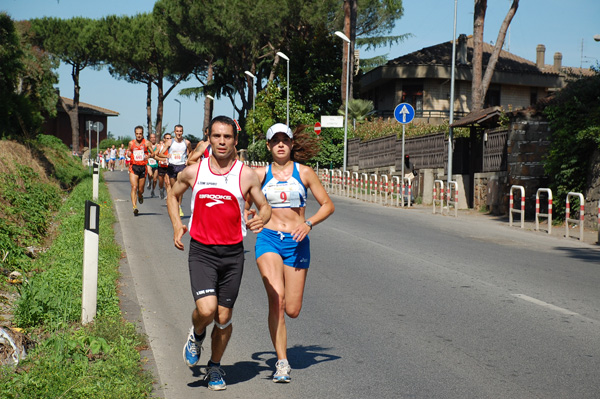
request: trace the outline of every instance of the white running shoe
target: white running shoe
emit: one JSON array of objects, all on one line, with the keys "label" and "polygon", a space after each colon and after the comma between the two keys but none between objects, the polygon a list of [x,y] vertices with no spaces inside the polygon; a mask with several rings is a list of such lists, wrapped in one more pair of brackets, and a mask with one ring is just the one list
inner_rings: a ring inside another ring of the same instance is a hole
[{"label": "white running shoe", "polygon": [[197,341],[195,338],[194,327],[192,326],[188,335],[188,339],[187,339],[183,349],[183,358],[185,363],[188,367],[192,367],[196,365],[200,358],[201,352],[203,339]]},{"label": "white running shoe", "polygon": [[287,360],[279,360],[276,364],[276,370],[273,376],[273,382],[280,383],[287,383],[291,382],[290,371],[291,373],[291,368]]}]

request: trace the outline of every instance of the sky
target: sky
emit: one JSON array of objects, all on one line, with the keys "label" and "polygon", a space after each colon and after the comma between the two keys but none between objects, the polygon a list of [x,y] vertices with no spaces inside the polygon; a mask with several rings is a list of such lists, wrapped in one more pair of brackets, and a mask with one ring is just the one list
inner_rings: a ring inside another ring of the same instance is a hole
[{"label": "sky", "polygon": [[[593,40],[593,36],[600,33],[600,0],[521,0],[505,43],[505,49],[535,63],[537,44],[543,44],[546,48],[545,64],[552,64],[554,53],[561,52],[563,66],[588,67],[600,63],[600,43]],[[135,125],[146,125],[146,87],[141,84],[133,84],[111,77],[106,68],[97,72],[86,67],[80,74],[81,101],[118,112],[120,116],[108,118],[108,130],[114,136],[132,136]],[[395,35],[410,33],[412,37],[399,44],[366,52],[361,49],[361,59],[384,54],[391,59],[434,45],[451,40],[453,35],[454,11],[455,0],[403,0],[404,16],[396,22]],[[5,11],[15,20],[45,17],[70,18],[76,16],[99,18],[108,15],[133,15],[152,11],[154,0],[0,0],[0,11]],[[197,100],[177,95],[178,89],[199,86],[192,81],[181,85],[165,99],[163,122],[170,131],[179,121],[179,112],[185,133],[201,137],[204,114],[203,109],[204,97]],[[484,40],[489,43],[495,43],[499,28],[511,4],[512,0],[489,0],[484,30]],[[473,0],[457,0],[457,36],[463,33],[470,35],[473,30]],[[73,98],[73,84],[68,66],[62,65],[58,70],[61,96]],[[213,115],[235,116],[229,99],[218,99],[215,104]],[[156,113],[156,99],[153,97],[153,120]],[[177,103],[175,99],[181,101],[181,106]]]}]

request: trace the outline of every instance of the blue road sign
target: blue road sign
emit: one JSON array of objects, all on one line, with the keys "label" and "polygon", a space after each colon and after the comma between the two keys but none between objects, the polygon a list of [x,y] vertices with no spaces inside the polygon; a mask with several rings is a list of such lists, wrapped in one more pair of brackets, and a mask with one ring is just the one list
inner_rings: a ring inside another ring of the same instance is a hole
[{"label": "blue road sign", "polygon": [[396,120],[402,124],[407,124],[411,122],[415,117],[415,113],[414,109],[410,104],[406,103],[401,103],[395,108],[394,113]]}]

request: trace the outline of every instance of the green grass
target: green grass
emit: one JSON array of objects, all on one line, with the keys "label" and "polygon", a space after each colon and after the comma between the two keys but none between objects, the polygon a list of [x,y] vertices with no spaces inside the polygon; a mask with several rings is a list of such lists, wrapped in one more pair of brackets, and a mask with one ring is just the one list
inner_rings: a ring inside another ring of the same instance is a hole
[{"label": "green grass", "polygon": [[[50,223],[57,225],[56,237],[47,250],[32,260],[26,256],[19,258],[19,262],[1,263],[5,268],[18,266],[26,278],[19,290],[20,297],[13,308],[13,325],[24,329],[36,344],[16,368],[0,367],[0,398],[148,398],[152,389],[152,376],[143,370],[139,349],[147,346],[144,336],[137,333],[133,324],[124,321],[120,311],[117,290],[118,269],[122,251],[114,239],[113,225],[116,221],[107,187],[101,182],[98,201],[100,208],[97,318],[85,326],[80,323],[81,311],[84,212],[85,200],[91,200],[92,179],[76,171],[78,166],[72,165],[74,169],[63,176],[67,182],[80,181],[67,196],[61,193],[57,183],[43,183],[25,166],[19,169],[26,175],[20,181],[31,181],[29,187],[16,187],[0,172],[0,199],[12,206],[15,224],[26,218],[19,241],[12,243],[11,250],[43,241]],[[5,222],[0,232],[0,241],[7,230]]]}]

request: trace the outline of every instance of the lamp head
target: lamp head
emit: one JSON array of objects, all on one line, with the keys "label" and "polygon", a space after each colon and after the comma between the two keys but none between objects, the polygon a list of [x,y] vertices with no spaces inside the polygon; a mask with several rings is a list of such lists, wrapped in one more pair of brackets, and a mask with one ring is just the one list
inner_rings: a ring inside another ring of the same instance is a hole
[{"label": "lamp head", "polygon": [[346,35],[340,31],[336,31],[335,34],[335,35],[339,37],[343,40],[348,43],[350,43],[350,41]]}]

